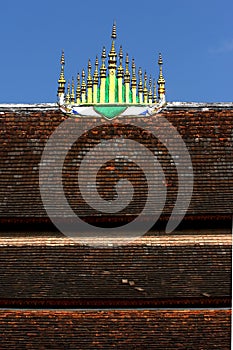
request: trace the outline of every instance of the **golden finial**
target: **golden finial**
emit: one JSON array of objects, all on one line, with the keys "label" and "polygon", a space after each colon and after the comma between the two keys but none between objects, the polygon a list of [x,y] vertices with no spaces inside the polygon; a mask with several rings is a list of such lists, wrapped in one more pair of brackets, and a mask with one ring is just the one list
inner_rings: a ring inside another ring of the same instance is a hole
[{"label": "golden finial", "polygon": [[140,66],[138,73],[139,78],[138,87],[138,92],[143,92],[142,81],[142,70]]},{"label": "golden finial", "polygon": [[159,99],[161,100],[165,100],[165,80],[163,76],[163,72],[162,68],[163,62],[161,53],[159,53],[159,57],[158,62],[160,71],[159,76],[159,78],[157,82],[159,87],[158,88]]},{"label": "golden finial", "polygon": [[72,77],[71,92],[71,99],[70,97],[71,103],[73,103],[75,102],[75,93],[74,82],[74,78]]},{"label": "golden finial", "polygon": [[91,62],[89,58],[88,65],[88,72],[87,83],[87,87],[92,87],[92,82],[91,67]]},{"label": "golden finial", "polygon": [[162,55],[160,52],[159,55],[158,64],[161,66],[163,64]]},{"label": "golden finial", "polygon": [[86,86],[85,79],[85,71],[83,68],[82,73],[82,86]]},{"label": "golden finial", "polygon": [[65,61],[64,50],[62,50],[62,53],[60,63],[61,65],[65,65]]},{"label": "golden finial", "polygon": [[139,103],[143,103],[143,91],[142,76],[142,70],[140,66],[138,73],[138,79],[139,77],[138,86],[138,91]]},{"label": "golden finial", "polygon": [[102,52],[101,58],[102,56],[102,64],[105,64],[106,54],[106,50],[104,46]]},{"label": "golden finial", "polygon": [[144,103],[145,103],[149,102],[147,100],[148,93],[147,86],[147,75],[145,70],[144,77],[144,86],[143,91],[144,99]]},{"label": "golden finial", "polygon": [[66,103],[68,103],[69,105],[70,101],[70,82],[68,82],[67,90],[66,99]]},{"label": "golden finial", "polygon": [[89,58],[88,65],[88,69],[87,86],[87,101],[88,103],[92,103],[93,102],[92,89],[92,83],[91,66],[91,62]]},{"label": "golden finial", "polygon": [[112,33],[111,37],[114,41],[115,40],[117,36],[116,35],[116,22],[114,21],[112,29]]},{"label": "golden finial", "polygon": [[123,58],[123,53],[122,46],[120,46],[119,57],[119,64],[117,72],[117,77],[119,78],[123,78],[124,73],[123,62],[122,64]]},{"label": "golden finial", "polygon": [[62,50],[62,53],[60,61],[61,66],[61,70],[60,75],[59,82],[65,82],[64,72],[65,58],[64,54],[64,50]]},{"label": "golden finial", "polygon": [[120,61],[120,65],[122,66],[123,58],[123,51],[122,46],[120,46],[119,57]]},{"label": "golden finial", "polygon": [[147,91],[147,74],[145,70],[144,77],[144,91]]},{"label": "golden finial", "polygon": [[116,69],[117,67],[116,63],[116,59],[117,55],[115,49],[116,30],[116,23],[114,22],[112,29],[112,36],[111,34],[112,41],[111,50],[108,55],[109,56],[108,67],[110,69]]},{"label": "golden finial", "polygon": [[85,76],[85,72],[83,68],[82,73],[82,83],[81,87],[82,99],[82,103],[85,103],[86,101],[86,87]]},{"label": "golden finial", "polygon": [[125,80],[125,83],[130,83],[130,79],[129,64],[129,57],[127,52],[126,56],[125,65],[125,72],[124,76]]},{"label": "golden finial", "polygon": [[93,77],[93,82],[94,84],[98,84],[99,75],[98,72],[98,58],[96,55],[95,65],[95,69]]},{"label": "golden finial", "polygon": [[158,62],[160,70],[159,78],[158,85],[160,81],[160,83],[165,83],[165,78],[164,80],[162,68],[163,62],[161,53],[159,53],[159,57]]},{"label": "golden finial", "polygon": [[136,68],[134,58],[132,60],[132,81],[131,83],[132,87],[136,87],[137,85],[136,72]]},{"label": "golden finial", "polygon": [[59,98],[59,102],[62,104],[64,102],[65,88],[65,84],[66,82],[64,74],[64,68],[65,62],[64,51],[62,51],[61,60],[60,58],[61,69],[59,78],[58,83],[59,84],[57,94]]},{"label": "golden finial", "polygon": [[156,82],[154,79],[154,83],[153,86],[154,84],[153,91],[154,89],[153,94],[153,103],[156,103],[157,102],[156,87]]},{"label": "golden finial", "polygon": [[149,104],[152,104],[152,96],[153,98],[152,89],[152,78],[150,75],[149,82],[149,87],[148,100]]},{"label": "golden finial", "polygon": [[76,96],[76,103],[80,104],[81,100],[81,90],[80,79],[80,75],[78,72],[77,77],[77,81]]},{"label": "golden finial", "polygon": [[106,77],[106,68],[105,64],[106,54],[106,50],[104,46],[103,48],[101,57],[102,59],[102,65],[100,69],[100,77],[102,78]]},{"label": "golden finial", "polygon": [[132,93],[131,97],[132,95],[132,103],[137,103],[137,85],[136,72],[136,68],[134,59],[132,59],[132,78],[131,83]]}]

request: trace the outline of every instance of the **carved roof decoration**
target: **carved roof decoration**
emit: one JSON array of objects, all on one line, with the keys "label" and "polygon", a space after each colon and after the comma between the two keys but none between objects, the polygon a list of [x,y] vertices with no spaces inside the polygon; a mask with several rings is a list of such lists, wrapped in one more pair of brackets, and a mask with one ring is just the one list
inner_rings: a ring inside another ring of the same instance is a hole
[{"label": "carved roof decoration", "polygon": [[158,64],[159,66],[158,89],[156,86],[156,80],[151,77],[147,78],[147,73],[142,71],[140,66],[137,71],[134,57],[131,62],[131,70],[128,52],[125,56],[125,64],[122,63],[124,58],[122,46],[119,49],[119,54],[117,54],[115,46],[116,34],[116,24],[114,23],[112,29],[111,40],[112,38],[111,48],[108,54],[108,66],[106,66],[106,60],[107,56],[105,47],[103,47],[100,62],[97,55],[95,59],[94,68],[89,58],[86,73],[83,68],[81,72],[77,74],[77,80],[76,85],[73,77],[66,87],[66,82],[64,70],[65,62],[64,50],[61,56],[61,68],[57,92],[59,105],[62,111],[69,114],[96,116],[100,115],[111,119],[124,112],[124,115],[151,115],[157,109],[165,104],[165,81],[162,68],[163,64],[162,55],[159,54]]}]

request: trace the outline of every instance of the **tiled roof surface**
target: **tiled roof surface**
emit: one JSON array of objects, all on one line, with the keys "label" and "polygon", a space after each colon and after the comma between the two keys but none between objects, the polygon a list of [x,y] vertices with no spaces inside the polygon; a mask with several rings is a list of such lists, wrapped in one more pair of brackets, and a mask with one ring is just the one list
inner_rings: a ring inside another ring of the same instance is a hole
[{"label": "tiled roof surface", "polygon": [[[0,247],[0,308],[1,349],[111,349],[217,349],[226,350],[230,348],[231,242],[230,226],[223,220],[232,216],[233,190],[233,104],[206,104],[168,103],[156,117],[144,117],[140,119],[153,130],[155,118],[163,116],[176,127],[185,142],[191,156],[194,172],[194,192],[187,215],[192,221],[187,220],[188,226],[175,231],[170,235],[165,235],[164,230],[151,230],[147,236],[123,246],[109,246],[102,248],[79,244],[51,229],[41,199],[39,187],[39,165],[46,142],[57,126],[67,119],[55,105],[0,105],[0,220],[1,224]],[[156,153],[166,175],[167,200],[162,217],[169,217],[177,196],[177,172],[165,146],[149,133],[131,126],[134,118],[116,118],[110,122],[100,118],[104,126],[90,131],[72,147],[66,158],[63,173],[64,190],[71,206],[77,214],[97,220],[99,214],[85,204],[77,186],[77,170],[82,157],[103,138],[108,139],[125,136],[141,143]],[[106,166],[101,168],[98,178],[99,190],[105,199],[113,199],[115,182],[127,173],[134,186],[135,192],[132,204],[120,213],[108,217],[103,214],[102,221],[114,220],[118,221],[138,214],[145,203],[145,176],[132,164],[109,162]],[[90,130],[96,118],[75,118],[77,125],[81,125],[85,120]],[[223,218],[218,223],[218,227],[210,228],[208,218]],[[59,208],[55,196],[53,208],[55,214]],[[56,155],[65,145],[61,143],[54,150]],[[200,218],[207,219],[205,229],[200,224]],[[29,225],[34,220],[41,225]],[[161,124],[161,133],[165,132]],[[87,170],[91,169],[91,162]]]},{"label": "tiled roof surface", "polygon": [[67,238],[59,238],[48,232],[44,232],[42,236],[25,231],[23,236],[19,233],[15,236],[10,232],[4,236],[0,237],[0,278],[1,282],[0,299],[5,298],[65,298],[73,299],[98,298],[108,299],[115,298],[129,299],[144,298],[162,299],[193,298],[216,298],[231,297],[231,237],[230,230],[214,230],[199,230],[197,235],[192,234],[192,230],[177,232],[170,236],[160,236],[158,232],[153,232],[153,236],[142,238],[135,242],[124,246],[97,248],[81,245]]},{"label": "tiled roof surface", "polygon": [[184,350],[188,349],[193,350],[199,349],[212,350],[230,350],[230,310],[205,310],[91,310],[75,311],[59,310],[5,310],[0,313],[0,328],[5,330],[1,340],[1,349],[7,349],[122,349],[147,349],[170,350],[174,349]]},{"label": "tiled roof surface", "polygon": [[[233,151],[233,104],[198,104],[170,103],[158,114],[157,119],[161,115],[176,127],[182,137],[191,156],[194,173],[194,191],[187,215],[232,215],[233,191]],[[45,144],[52,133],[61,122],[67,119],[54,104],[49,105],[0,105],[0,179],[1,183],[0,202],[0,218],[27,217],[42,218],[47,216],[41,200],[39,185],[39,165]],[[99,216],[98,212],[91,208],[83,201],[77,186],[77,168],[80,160],[88,150],[99,143],[101,138],[109,139],[113,137],[127,137],[140,142],[151,150],[157,150],[157,155],[166,177],[167,201],[163,211],[163,215],[170,215],[176,200],[177,192],[177,175],[175,166],[165,146],[148,132],[129,125],[135,119],[118,117],[111,122],[101,119],[105,125],[94,129],[80,139],[78,144],[76,143],[66,157],[63,183],[66,195],[72,208],[80,216]],[[119,214],[114,214],[117,218],[126,215],[137,215],[144,205],[146,196],[145,179],[138,169],[132,164],[126,165],[113,162],[109,162],[106,167],[101,169],[99,179],[100,189],[105,199],[113,198],[116,181],[127,173],[134,186],[135,195],[131,204]],[[143,117],[143,122],[153,130],[154,117]],[[96,119],[83,117],[90,128]],[[77,123],[82,123],[83,118],[76,118]],[[54,213],[56,213],[56,198],[54,198]],[[163,124],[160,130],[163,134]],[[55,152],[60,152],[58,148]]]}]

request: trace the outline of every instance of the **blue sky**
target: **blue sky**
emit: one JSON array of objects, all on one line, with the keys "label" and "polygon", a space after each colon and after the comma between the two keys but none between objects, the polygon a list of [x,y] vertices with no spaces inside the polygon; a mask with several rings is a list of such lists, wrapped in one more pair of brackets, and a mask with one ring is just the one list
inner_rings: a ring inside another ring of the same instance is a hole
[{"label": "blue sky", "polygon": [[25,103],[56,102],[57,83],[60,67],[59,63],[61,50],[65,50],[66,62],[65,71],[67,80],[87,66],[88,57],[94,61],[96,54],[100,56],[103,45],[109,51],[111,42],[110,38],[113,19],[117,22],[117,35],[116,48],[122,43],[124,52],[135,58],[136,66],[140,66],[157,79],[158,75],[157,59],[158,53],[162,52],[164,60],[164,73],[166,81],[167,101],[187,101],[220,102],[233,101],[233,0],[197,0],[193,1],[181,0],[114,1],[44,0],[37,1],[21,0],[9,0],[1,3],[0,37],[1,41],[0,68],[0,103]]}]

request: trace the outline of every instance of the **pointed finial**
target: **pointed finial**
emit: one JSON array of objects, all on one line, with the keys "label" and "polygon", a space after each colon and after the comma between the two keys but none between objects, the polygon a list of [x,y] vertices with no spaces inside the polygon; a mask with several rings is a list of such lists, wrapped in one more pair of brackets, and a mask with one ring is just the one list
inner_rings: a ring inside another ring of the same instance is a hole
[{"label": "pointed finial", "polygon": [[58,87],[57,94],[59,99],[59,103],[62,104],[64,103],[65,87],[66,82],[64,74],[64,68],[65,62],[64,51],[63,49],[60,61],[61,66],[60,75],[58,81]]},{"label": "pointed finial", "polygon": [[158,64],[161,65],[163,64],[162,55],[160,52],[159,55]]},{"label": "pointed finial", "polygon": [[152,78],[150,74],[149,83],[149,94],[150,92],[152,96]]},{"label": "pointed finial", "polygon": [[122,66],[123,54],[123,50],[121,45],[120,47],[119,55],[120,63],[121,67]]},{"label": "pointed finial", "polygon": [[147,74],[145,70],[144,77],[144,89],[147,89]]},{"label": "pointed finial", "polygon": [[95,68],[97,68],[97,73],[98,71],[98,63],[99,65],[98,60],[98,56],[96,56],[95,64]]},{"label": "pointed finial", "polygon": [[116,62],[117,58],[117,55],[115,49],[116,30],[116,26],[115,21],[112,28],[112,34],[111,36],[112,40],[111,49],[108,55],[109,58],[108,63],[108,68],[116,70],[117,66]]},{"label": "pointed finial", "polygon": [[85,82],[85,71],[83,68],[82,73],[82,84],[86,83]]},{"label": "pointed finial", "polygon": [[159,57],[158,61],[160,73],[159,74],[159,78],[157,82],[158,84],[158,90],[159,100],[161,101],[165,101],[165,80],[163,76],[163,72],[162,68],[163,62],[161,53],[159,53]]},{"label": "pointed finial", "polygon": [[61,65],[65,65],[65,59],[64,50],[62,50],[62,53],[60,63]]},{"label": "pointed finial", "polygon": [[105,64],[106,54],[106,50],[104,46],[103,48],[101,57],[102,59],[102,65],[100,69],[100,77],[102,78],[106,77],[106,68]]},{"label": "pointed finial", "polygon": [[144,103],[148,103],[148,96],[147,81],[147,75],[145,70],[144,77],[144,86],[143,91]]},{"label": "pointed finial", "polygon": [[129,56],[127,52],[126,57],[125,63],[128,65],[129,63]]},{"label": "pointed finial", "polygon": [[70,82],[68,82],[67,90],[66,99],[66,103],[68,103],[69,105],[70,101]]},{"label": "pointed finial", "polygon": [[85,103],[86,101],[86,87],[85,76],[85,72],[83,68],[82,73],[82,82],[81,89],[82,103]]},{"label": "pointed finial", "polygon": [[143,91],[142,84],[142,70],[140,66],[138,73],[139,78],[138,87],[138,92],[142,92]]},{"label": "pointed finial", "polygon": [[85,75],[85,71],[83,68],[82,73],[82,81],[81,90],[83,93],[86,89]]},{"label": "pointed finial", "polygon": [[156,87],[156,82],[154,78],[153,91],[154,89],[153,94],[153,103],[156,103],[157,102]]},{"label": "pointed finial", "polygon": [[134,58],[132,58],[132,75],[136,77],[136,69],[135,62]]},{"label": "pointed finial", "polygon": [[98,84],[99,75],[98,72],[98,63],[99,65],[98,61],[98,57],[96,55],[95,66],[95,72],[94,70],[93,80],[94,84]]},{"label": "pointed finial", "polygon": [[92,70],[91,69],[91,62],[89,58],[88,63],[88,71]]},{"label": "pointed finial", "polygon": [[123,59],[123,51],[122,46],[120,46],[119,57],[119,62],[120,60],[117,72],[117,77],[119,78],[123,78],[124,73],[123,62],[122,63]]},{"label": "pointed finial", "polygon": [[88,87],[92,87],[92,82],[91,67],[91,62],[89,58],[88,65],[88,70],[87,85]]},{"label": "pointed finial", "polygon": [[71,98],[70,96],[71,103],[74,103],[75,101],[75,97],[74,82],[74,78],[72,77],[71,92]]},{"label": "pointed finial", "polygon": [[150,75],[149,82],[149,91],[148,95],[149,103],[152,103],[152,96],[153,98],[152,89],[152,78]]},{"label": "pointed finial", "polygon": [[158,84],[163,83],[165,83],[165,80],[163,76],[162,66],[163,64],[162,54],[160,53],[159,52],[159,56],[158,63],[160,68],[160,72],[159,77]]},{"label": "pointed finial", "polygon": [[137,85],[136,72],[136,68],[134,58],[132,60],[132,85],[131,83],[132,87],[136,87]]},{"label": "pointed finial", "polygon": [[76,103],[80,104],[81,100],[81,90],[80,79],[80,75],[78,72],[77,76],[77,80],[76,95]]},{"label": "pointed finial", "polygon": [[102,63],[106,58],[106,51],[105,47],[103,47],[102,54],[101,58],[102,56]]},{"label": "pointed finial", "polygon": [[116,35],[116,23],[115,20],[113,24],[111,37],[114,41],[115,40],[117,36]]},{"label": "pointed finial", "polygon": [[129,57],[127,52],[126,56],[125,65],[125,72],[124,79],[125,77],[125,82],[128,83],[130,82],[130,78],[129,65]]}]

